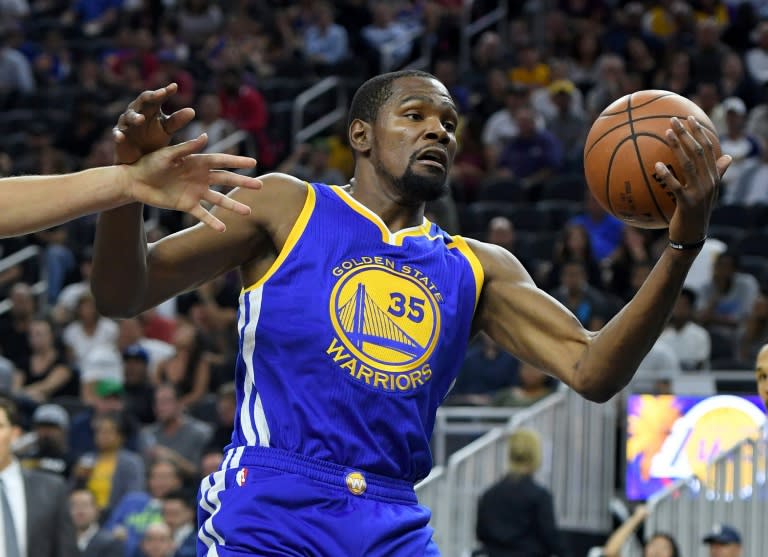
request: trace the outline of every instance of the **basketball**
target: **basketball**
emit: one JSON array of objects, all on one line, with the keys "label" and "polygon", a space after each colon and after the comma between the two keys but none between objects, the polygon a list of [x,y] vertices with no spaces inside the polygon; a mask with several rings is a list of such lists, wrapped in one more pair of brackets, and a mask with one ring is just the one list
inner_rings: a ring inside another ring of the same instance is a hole
[{"label": "basketball", "polygon": [[666,129],[671,129],[670,118],[677,115],[688,128],[687,117],[691,114],[702,124],[714,147],[716,158],[720,156],[720,147],[715,127],[704,111],[688,99],[672,92],[660,90],[644,90],[621,97],[605,108],[592,125],[585,142],[584,155],[585,178],[590,191],[605,210],[626,223],[639,228],[667,228],[675,209],[676,201],[674,196],[657,177],[654,166],[656,162],[663,162],[682,183],[683,174],[676,157],[667,144],[665,136]]}]

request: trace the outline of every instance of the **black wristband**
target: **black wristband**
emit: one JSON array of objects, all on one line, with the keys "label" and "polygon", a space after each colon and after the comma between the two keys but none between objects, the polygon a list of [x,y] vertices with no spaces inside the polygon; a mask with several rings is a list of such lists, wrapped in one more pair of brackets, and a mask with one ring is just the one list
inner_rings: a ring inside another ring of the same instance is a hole
[{"label": "black wristband", "polygon": [[706,234],[702,239],[697,242],[688,244],[680,243],[674,241],[670,239],[669,242],[669,246],[677,250],[681,251],[698,250],[702,248],[707,240]]}]

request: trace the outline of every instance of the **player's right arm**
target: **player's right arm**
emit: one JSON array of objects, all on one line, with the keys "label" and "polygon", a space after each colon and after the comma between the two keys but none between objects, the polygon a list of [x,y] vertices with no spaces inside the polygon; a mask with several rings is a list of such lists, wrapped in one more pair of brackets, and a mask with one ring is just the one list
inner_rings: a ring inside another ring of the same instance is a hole
[{"label": "player's right arm", "polygon": [[254,283],[261,262],[274,256],[282,246],[306,199],[308,185],[283,173],[261,176],[262,186],[260,190],[240,189],[232,191],[228,197],[251,207],[251,215],[245,216],[216,208],[212,213],[226,225],[226,232],[218,232],[201,223],[164,238],[153,244],[147,244],[143,223],[142,204],[133,204],[101,213],[97,226],[91,286],[99,311],[106,316],[123,318],[136,315],[176,295],[193,289],[223,273],[238,268],[249,275],[243,279]]}]

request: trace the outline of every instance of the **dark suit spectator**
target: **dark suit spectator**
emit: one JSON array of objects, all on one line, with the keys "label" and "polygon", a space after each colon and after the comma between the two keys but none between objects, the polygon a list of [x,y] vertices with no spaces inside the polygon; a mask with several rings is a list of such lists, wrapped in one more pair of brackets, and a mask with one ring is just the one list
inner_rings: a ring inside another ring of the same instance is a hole
[{"label": "dark suit spectator", "polygon": [[75,490],[70,494],[69,501],[70,514],[77,533],[77,544],[81,557],[123,557],[123,544],[108,532],[100,528],[98,520],[99,512],[93,494],[87,490]]},{"label": "dark suit spectator", "polygon": [[483,545],[489,557],[549,557],[554,555],[561,557],[567,554],[555,520],[552,496],[548,490],[536,482],[532,477],[541,464],[541,446],[538,434],[530,430],[520,429],[511,435],[509,441],[509,470],[506,476],[486,491],[481,497],[478,507],[476,531],[477,538]]},{"label": "dark suit spectator", "polygon": [[30,470],[24,470],[12,452],[11,447],[21,433],[18,416],[14,403],[6,399],[0,399],[0,529],[2,536],[0,543],[0,554],[6,557],[78,557],[74,530],[67,507],[67,488],[65,482],[51,474]]}]

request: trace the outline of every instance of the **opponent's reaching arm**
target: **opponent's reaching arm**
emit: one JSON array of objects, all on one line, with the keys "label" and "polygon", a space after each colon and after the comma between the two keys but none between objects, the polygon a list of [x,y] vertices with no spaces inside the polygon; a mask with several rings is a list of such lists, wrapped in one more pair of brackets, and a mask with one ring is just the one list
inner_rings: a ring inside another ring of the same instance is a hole
[{"label": "opponent's reaching arm", "polygon": [[[510,352],[557,377],[587,398],[596,401],[606,401],[629,383],[640,363],[660,335],[698,250],[678,250],[668,247],[663,253],[651,273],[630,303],[598,332],[585,330],[570,311],[536,286],[526,271],[514,257],[503,249],[479,242],[468,241],[483,266],[485,281],[476,317],[476,327],[484,330]],[[690,132],[676,118],[666,139],[685,170],[685,184],[681,185],[663,165],[656,169],[666,185],[675,195],[677,207],[669,226],[670,239],[683,244],[695,244],[706,236],[711,211],[716,198],[716,186],[731,160],[727,155],[716,161],[712,145],[694,120],[689,122]]]},{"label": "opponent's reaching arm", "polygon": [[147,155],[131,165],[117,165],[90,169],[71,174],[44,176],[21,176],[0,179],[0,206],[5,207],[4,216],[0,221],[0,237],[29,233],[53,226],[83,215],[113,208],[136,200],[159,207],[186,211],[219,231],[222,227],[221,222],[210,215],[199,203],[203,200],[243,214],[249,213],[248,207],[235,203],[209,188],[212,183],[249,187],[259,187],[259,180],[228,172],[213,170],[220,167],[239,168],[252,168],[257,162],[251,158],[226,155],[196,154],[205,146],[206,137],[202,136],[194,140]]}]

